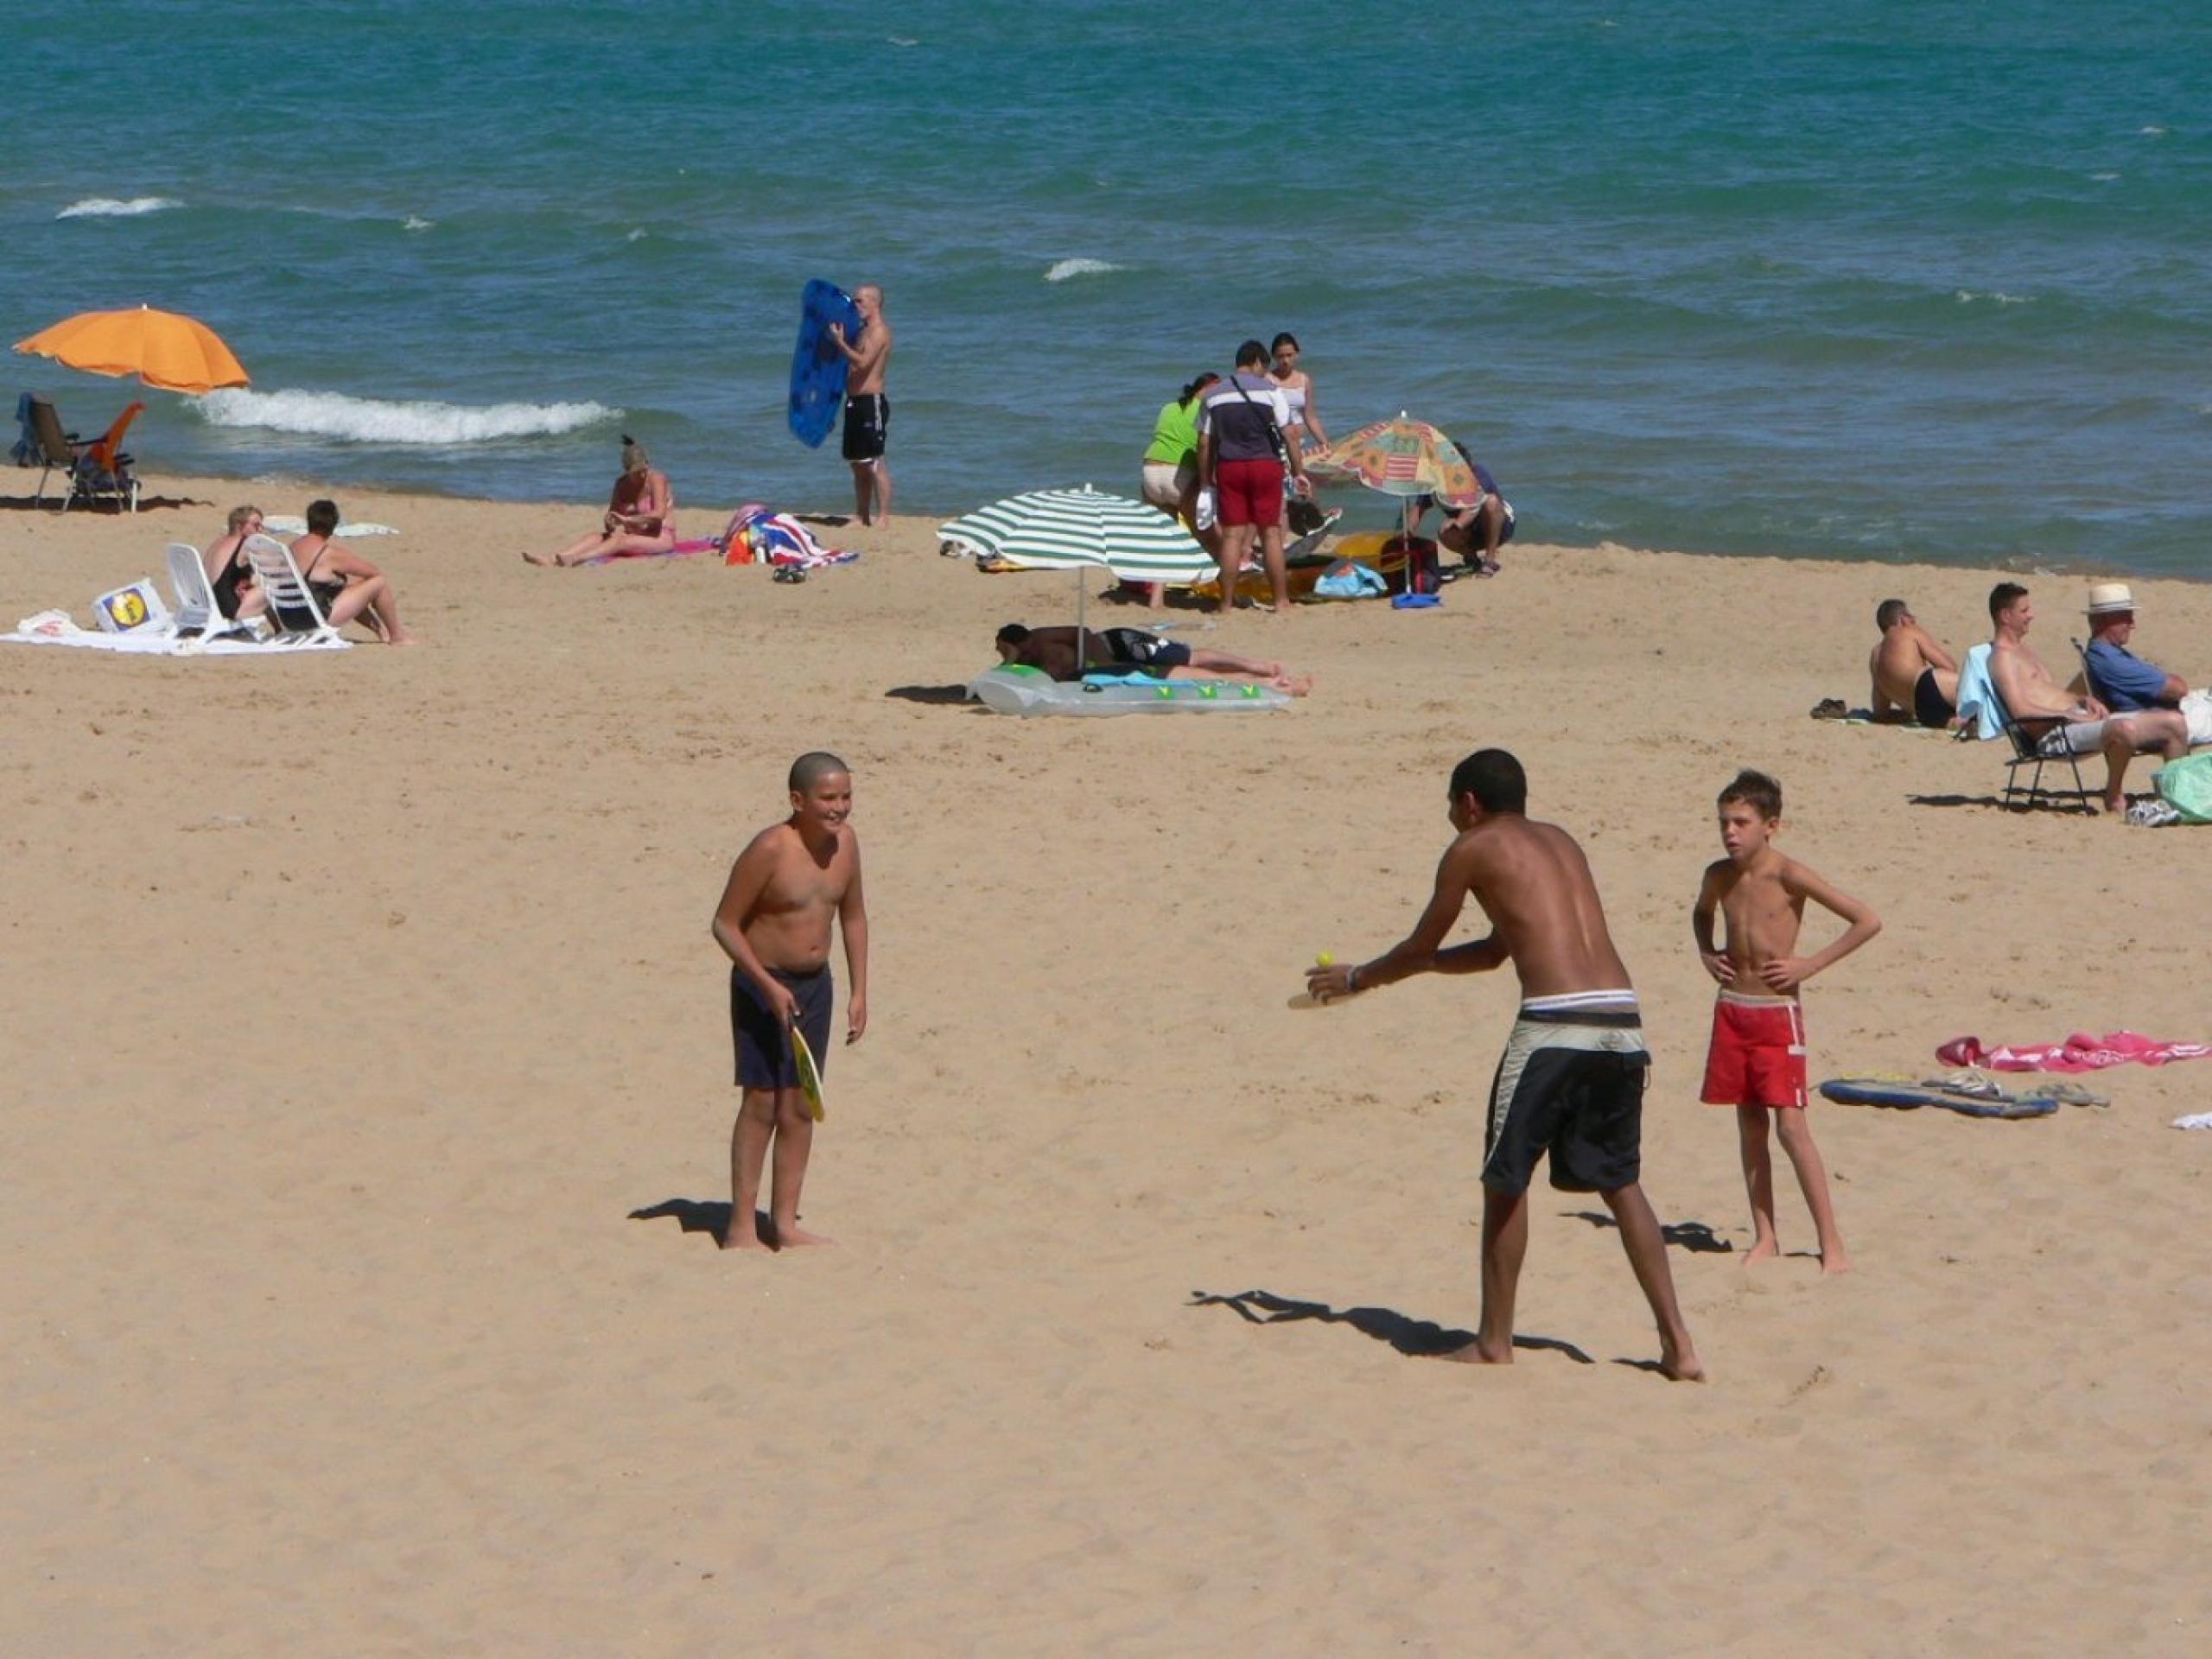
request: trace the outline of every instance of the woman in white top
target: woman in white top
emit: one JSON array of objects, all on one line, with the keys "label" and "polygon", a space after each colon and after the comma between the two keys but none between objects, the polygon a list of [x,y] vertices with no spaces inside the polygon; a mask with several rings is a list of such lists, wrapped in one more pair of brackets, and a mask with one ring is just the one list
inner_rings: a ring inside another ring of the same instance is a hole
[{"label": "woman in white top", "polygon": [[1271,344],[1272,361],[1270,378],[1281,391],[1290,416],[1285,432],[1301,455],[1327,448],[1330,441],[1319,419],[1311,376],[1300,368],[1300,348],[1295,337],[1287,332],[1278,333]]}]

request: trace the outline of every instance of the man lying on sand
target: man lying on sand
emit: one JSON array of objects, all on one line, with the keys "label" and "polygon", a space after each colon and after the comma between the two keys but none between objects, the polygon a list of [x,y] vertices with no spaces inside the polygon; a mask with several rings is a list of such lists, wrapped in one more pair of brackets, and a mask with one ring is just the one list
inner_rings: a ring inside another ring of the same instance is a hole
[{"label": "man lying on sand", "polygon": [[[1635,991],[1611,939],[1592,874],[1579,845],[1560,827],[1525,817],[1526,775],[1512,754],[1495,748],[1470,754],[1451,774],[1448,817],[1458,833],[1438,868],[1433,896],[1412,933],[1380,957],[1357,965],[1315,967],[1308,974],[1308,992],[1321,1001],[1378,988],[1421,972],[1476,973],[1514,963],[1522,991],[1520,1011],[1495,1079],[1487,1113],[1481,1259],[1482,1309],[1478,1338],[1449,1357],[1490,1365],[1511,1363],[1516,1291],[1528,1240],[1527,1192],[1537,1163],[1548,1155],[1552,1186],[1563,1192],[1598,1192],[1615,1218],[1633,1271],[1658,1324],[1661,1374],[1680,1381],[1705,1376],[1677,1305],[1662,1229],[1639,1185],[1641,1109],[1649,1068]],[[1490,918],[1493,931],[1479,941],[1442,948],[1470,894]]]},{"label": "man lying on sand", "polygon": [[1875,721],[1898,724],[1909,719],[1924,728],[1942,729],[1955,719],[1960,664],[1917,622],[1904,599],[1892,598],[1881,602],[1875,616],[1881,639],[1870,656],[1871,708]]},{"label": "man lying on sand", "polygon": [[1313,675],[1292,676],[1281,664],[1170,640],[1145,630],[1122,627],[1084,631],[1084,668],[1077,669],[1076,627],[1052,626],[1033,630],[1014,622],[1000,629],[995,640],[1001,663],[1037,667],[1056,681],[1074,682],[1085,671],[1141,671],[1166,678],[1199,680],[1231,677],[1251,677],[1294,696],[1307,696],[1315,683]]}]

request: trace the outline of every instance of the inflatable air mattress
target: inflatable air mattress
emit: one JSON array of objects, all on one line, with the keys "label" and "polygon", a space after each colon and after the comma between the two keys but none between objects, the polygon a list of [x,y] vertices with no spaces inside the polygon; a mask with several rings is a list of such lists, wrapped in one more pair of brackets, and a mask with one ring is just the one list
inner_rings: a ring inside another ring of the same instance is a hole
[{"label": "inflatable air mattress", "polygon": [[855,304],[848,294],[824,280],[808,281],[802,294],[802,313],[791,376],[787,418],[791,432],[809,448],[818,448],[836,425],[845,394],[849,365],[828,333],[832,323],[841,325],[849,341],[859,334],[862,323]]},{"label": "inflatable air mattress", "polygon": [[1039,669],[1010,664],[992,669],[969,683],[968,693],[995,712],[1025,716],[1047,715],[1100,716],[1146,713],[1257,711],[1286,708],[1293,701],[1287,693],[1265,686],[1228,680],[1160,680],[1132,684],[1106,677],[1093,677],[1082,684],[1057,682]]}]

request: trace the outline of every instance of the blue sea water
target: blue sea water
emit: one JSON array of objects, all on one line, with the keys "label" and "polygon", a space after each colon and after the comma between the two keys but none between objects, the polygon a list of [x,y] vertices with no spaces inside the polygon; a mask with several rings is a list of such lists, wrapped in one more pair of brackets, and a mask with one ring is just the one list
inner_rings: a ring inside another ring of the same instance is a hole
[{"label": "blue sea water", "polygon": [[[156,392],[135,448],[156,470],[297,474],[513,498],[599,496],[623,431],[636,432],[690,498],[833,508],[850,500],[842,464],[788,438],[781,414],[799,288],[809,276],[882,283],[898,334],[892,450],[900,510],[950,513],[1018,489],[1085,481],[1128,490],[1159,403],[1246,335],[1297,332],[1332,429],[1407,410],[1462,437],[1499,474],[1532,539],[1986,564],[2061,561],[2205,575],[2212,374],[2212,7],[2137,0],[1840,0],[1818,9],[1715,0],[1166,9],[1126,0],[525,3],[414,0],[30,0],[14,10],[0,81],[0,326],[12,340],[76,309],[149,302],[201,315],[238,350],[255,385],[200,404]],[[50,390],[79,428],[104,424],[123,388],[19,359],[16,383]]]}]

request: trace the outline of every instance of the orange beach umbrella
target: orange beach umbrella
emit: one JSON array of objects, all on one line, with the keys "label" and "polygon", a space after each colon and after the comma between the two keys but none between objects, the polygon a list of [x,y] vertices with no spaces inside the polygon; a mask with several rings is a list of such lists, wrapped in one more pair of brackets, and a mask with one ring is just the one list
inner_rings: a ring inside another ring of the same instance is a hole
[{"label": "orange beach umbrella", "polygon": [[141,306],[137,309],[79,314],[16,344],[16,352],[46,356],[71,368],[109,376],[137,376],[149,386],[200,395],[220,387],[245,386],[250,378],[228,347],[214,332],[192,317]]}]

